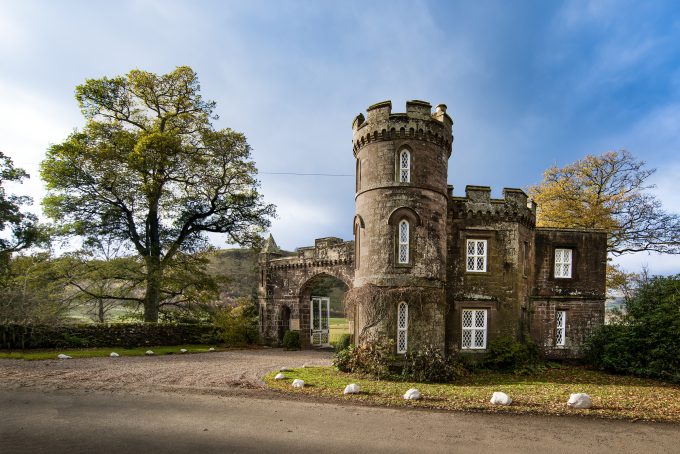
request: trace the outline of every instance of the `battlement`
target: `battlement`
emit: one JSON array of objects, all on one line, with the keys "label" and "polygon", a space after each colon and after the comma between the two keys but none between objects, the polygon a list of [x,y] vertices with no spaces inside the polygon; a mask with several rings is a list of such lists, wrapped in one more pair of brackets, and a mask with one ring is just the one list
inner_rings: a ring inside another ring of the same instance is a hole
[{"label": "battlement", "polygon": [[335,237],[317,238],[314,246],[302,247],[296,249],[295,254],[287,257],[274,258],[268,261],[270,268],[277,269],[325,266],[341,265],[353,263],[354,259],[354,241],[345,241]]},{"label": "battlement", "polygon": [[433,114],[431,104],[427,102],[418,100],[406,101],[406,113],[392,113],[392,103],[388,100],[371,105],[367,110],[367,118],[362,114],[357,115],[352,123],[353,133],[353,150],[355,157],[359,149],[372,142],[399,139],[423,140],[435,143],[445,148],[450,156],[453,138],[452,133],[453,120],[446,112],[447,106],[443,104],[437,105]]},{"label": "battlement", "polygon": [[[536,205],[523,190],[515,188],[503,188],[503,199],[491,199],[491,188],[487,186],[480,186],[468,185],[465,189],[465,197],[450,196],[450,211],[455,218],[479,218],[520,222],[530,226],[535,226],[536,212]],[[449,193],[452,194],[452,186]]]}]

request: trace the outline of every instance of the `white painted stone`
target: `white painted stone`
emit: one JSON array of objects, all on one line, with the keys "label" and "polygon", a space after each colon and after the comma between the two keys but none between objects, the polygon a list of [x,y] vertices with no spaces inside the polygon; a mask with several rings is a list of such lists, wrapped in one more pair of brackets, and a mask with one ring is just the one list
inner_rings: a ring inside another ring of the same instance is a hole
[{"label": "white painted stone", "polygon": [[285,375],[283,373],[279,373],[273,378],[276,380],[281,380],[285,379]]},{"label": "white painted stone", "polygon": [[299,379],[295,379],[292,383],[293,388],[295,388],[299,389],[303,388],[305,384],[303,380]]},{"label": "white painted stone", "polygon": [[422,396],[420,391],[414,388],[410,388],[404,395],[403,398],[407,400],[419,400],[423,397]]},{"label": "white painted stone", "polygon": [[215,350],[215,348],[213,347],[211,347],[207,350],[210,352],[214,352]]},{"label": "white painted stone", "polygon": [[353,394],[360,393],[360,386],[356,384],[353,383],[346,386],[343,392],[343,394],[347,395],[348,394]]},{"label": "white painted stone", "polygon": [[280,370],[280,372],[292,372],[292,369],[287,367],[281,367]]},{"label": "white painted stone", "polygon": [[502,392],[494,392],[490,400],[490,403],[494,405],[502,405],[504,406],[509,405],[512,403],[512,399],[506,394]]},{"label": "white painted stone", "polygon": [[574,393],[576,394],[571,394],[569,399],[567,403],[568,407],[572,408],[581,409],[587,409],[592,407],[592,401],[589,395],[582,393]]},{"label": "white painted stone", "polygon": [[64,354],[60,354],[56,357],[58,357],[58,359],[70,359],[73,357]]},{"label": "white painted stone", "polygon": [[112,357],[119,357],[119,354],[115,352],[111,352],[109,356]]},{"label": "white painted stone", "polygon": [[186,353],[187,351],[188,350],[183,348],[181,349],[180,350],[181,353]]},{"label": "white painted stone", "polygon": [[145,353],[145,355],[152,356],[150,355],[154,355],[154,352],[151,350],[147,350]]}]

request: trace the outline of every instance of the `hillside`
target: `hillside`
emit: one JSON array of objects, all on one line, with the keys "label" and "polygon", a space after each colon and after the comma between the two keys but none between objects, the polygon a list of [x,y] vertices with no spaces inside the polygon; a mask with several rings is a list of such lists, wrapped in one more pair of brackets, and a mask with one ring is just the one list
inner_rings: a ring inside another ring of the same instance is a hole
[{"label": "hillside", "polygon": [[258,281],[258,272],[257,263],[258,253],[250,249],[242,248],[235,248],[233,249],[225,249],[214,251],[208,268],[208,272],[213,275],[223,275],[227,277],[228,281],[224,288],[221,295],[221,299],[225,301],[229,299],[244,296],[248,297],[257,291]]}]

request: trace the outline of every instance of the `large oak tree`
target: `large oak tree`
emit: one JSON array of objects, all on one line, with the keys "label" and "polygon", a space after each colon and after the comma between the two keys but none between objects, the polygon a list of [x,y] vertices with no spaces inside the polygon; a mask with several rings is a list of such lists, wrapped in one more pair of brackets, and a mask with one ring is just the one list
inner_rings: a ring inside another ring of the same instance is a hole
[{"label": "large oak tree", "polygon": [[85,129],[72,133],[65,142],[50,147],[41,168],[41,176],[47,184],[48,194],[43,201],[45,213],[61,225],[61,233],[92,239],[105,236],[124,240],[144,262],[144,319],[148,322],[157,322],[163,277],[182,254],[194,253],[207,248],[207,233],[226,233],[230,242],[242,245],[256,243],[275,211],[274,206],[265,203],[258,191],[255,168],[245,136],[230,129],[216,130],[213,126],[215,102],[202,99],[196,73],[189,67],[179,67],[165,76],[135,69],[124,76],[88,80],[76,88],[76,98],[87,121]]},{"label": "large oak tree", "polygon": [[602,229],[608,232],[608,252],[615,256],[628,253],[651,251],[661,253],[680,254],[680,216],[664,211],[659,201],[649,190],[654,187],[647,180],[656,170],[647,168],[644,161],[638,160],[627,151],[612,151],[599,156],[589,156],[561,168],[554,166],[547,170],[541,183],[529,189],[530,196],[538,203],[537,225],[545,227]]}]

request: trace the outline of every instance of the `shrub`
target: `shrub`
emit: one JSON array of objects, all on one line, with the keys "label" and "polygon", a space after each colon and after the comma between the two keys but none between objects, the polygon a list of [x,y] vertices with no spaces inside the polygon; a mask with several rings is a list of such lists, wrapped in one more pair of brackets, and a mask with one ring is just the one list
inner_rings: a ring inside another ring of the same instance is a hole
[{"label": "shrub", "polygon": [[129,347],[137,347],[151,345],[209,344],[219,343],[220,338],[216,329],[211,325],[163,324],[116,323],[116,324],[76,325],[0,325],[0,348],[7,349],[59,348],[102,347],[112,346]]},{"label": "shrub", "polygon": [[442,383],[454,381],[455,379],[468,374],[468,371],[457,357],[453,356],[446,357],[440,348],[428,344],[426,347],[413,352],[409,352],[406,356],[406,361],[402,373],[404,379],[422,382],[427,382]]},{"label": "shrub", "polygon": [[348,348],[350,346],[351,342],[351,335],[349,334],[343,334],[340,338],[338,342],[336,343],[335,348],[336,352],[338,352]]},{"label": "shrub", "polygon": [[246,299],[237,300],[237,305],[232,307],[227,307],[216,312],[213,317],[213,323],[220,333],[225,344],[229,346],[242,346],[250,344],[257,343],[259,339],[259,333],[257,323],[257,318],[251,315],[250,301]]},{"label": "shrub", "polygon": [[299,331],[293,331],[289,330],[284,333],[283,341],[282,339],[282,345],[285,349],[290,350],[299,350],[301,347],[300,339],[300,335]]},{"label": "shrub", "polygon": [[586,359],[595,367],[609,372],[631,374],[662,379],[680,383],[680,326],[680,275],[670,276],[643,277],[636,290],[626,298],[624,314],[617,324],[603,326],[597,330],[587,339],[585,347]]},{"label": "shrub", "polygon": [[343,349],[337,351],[334,358],[333,364],[339,371],[344,372],[351,372],[353,367],[354,353],[355,346],[350,344],[347,348]]},{"label": "shrub", "polygon": [[368,339],[358,346],[351,346],[337,353],[335,357],[334,364],[339,370],[346,372],[353,372],[364,373],[378,379],[385,378],[390,375],[390,365],[394,359],[393,351],[394,345],[393,341],[381,337]]},{"label": "shrub", "polygon": [[537,348],[533,342],[529,341],[522,343],[506,336],[498,338],[490,342],[485,356],[481,362],[482,367],[494,370],[512,371],[513,373],[522,374],[534,372],[541,364]]}]

